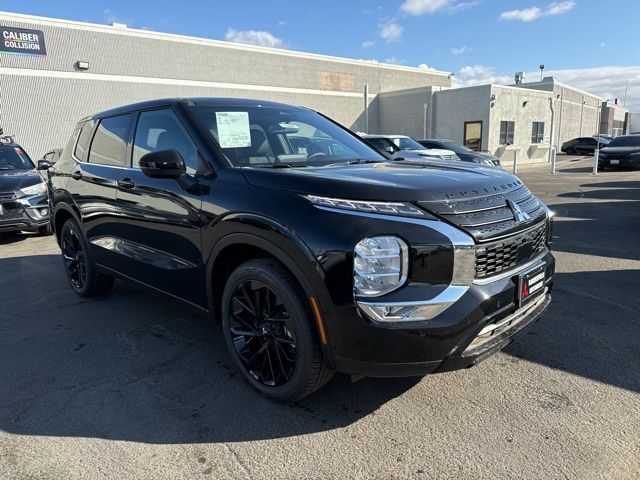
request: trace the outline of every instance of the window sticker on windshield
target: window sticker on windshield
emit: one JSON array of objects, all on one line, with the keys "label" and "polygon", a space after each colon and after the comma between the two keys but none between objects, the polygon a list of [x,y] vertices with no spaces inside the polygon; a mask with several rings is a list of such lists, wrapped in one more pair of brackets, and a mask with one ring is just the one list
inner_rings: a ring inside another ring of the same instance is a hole
[{"label": "window sticker on windshield", "polygon": [[218,141],[221,148],[243,148],[251,146],[251,140],[249,119],[248,112],[216,112],[216,118],[218,137]]}]

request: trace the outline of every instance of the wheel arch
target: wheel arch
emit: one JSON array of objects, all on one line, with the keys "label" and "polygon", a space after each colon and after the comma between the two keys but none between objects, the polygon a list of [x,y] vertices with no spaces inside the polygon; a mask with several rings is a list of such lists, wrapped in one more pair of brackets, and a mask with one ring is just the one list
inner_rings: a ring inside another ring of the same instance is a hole
[{"label": "wheel arch", "polygon": [[79,212],[76,207],[69,205],[65,203],[58,203],[54,208],[52,225],[53,227],[57,242],[60,243],[60,233],[62,229],[63,224],[70,218],[74,219],[81,227],[81,217]]},{"label": "wheel arch", "polygon": [[[322,308],[322,299],[330,298],[324,290],[322,269],[308,248],[297,237],[291,238],[291,232],[270,228],[269,239],[262,234],[263,230],[244,224],[242,228],[238,228],[239,231],[228,233],[216,242],[210,253],[206,273],[208,306],[216,321],[220,321],[220,308],[223,289],[229,276],[237,266],[253,258],[270,257],[281,263],[294,277],[305,293],[311,314],[316,319],[314,326],[320,338],[330,338]],[[331,359],[328,342],[322,344],[325,359]],[[318,311],[316,314],[311,298],[315,299]]]}]

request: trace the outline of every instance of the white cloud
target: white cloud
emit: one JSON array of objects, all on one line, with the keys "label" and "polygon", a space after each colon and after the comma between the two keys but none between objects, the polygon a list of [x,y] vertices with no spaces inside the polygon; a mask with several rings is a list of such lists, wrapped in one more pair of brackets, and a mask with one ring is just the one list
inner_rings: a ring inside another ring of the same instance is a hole
[{"label": "white cloud", "polygon": [[109,9],[104,9],[103,12],[104,19],[107,24],[118,23],[124,24],[130,26],[134,23],[132,18],[123,18],[118,16],[113,12]]},{"label": "white cloud", "polygon": [[418,68],[423,70],[432,71],[436,71],[437,69],[428,65],[423,63],[423,64],[418,65]]},{"label": "white cloud", "polygon": [[281,39],[266,31],[247,30],[241,31],[236,30],[230,27],[225,34],[225,39],[232,42],[256,45],[275,48],[281,48],[285,45]]},{"label": "white cloud", "polygon": [[454,47],[450,49],[450,50],[452,54],[457,56],[462,55],[466,53],[472,52],[472,48],[471,48],[467,46],[462,46],[460,47]]},{"label": "white cloud", "polygon": [[387,42],[387,43],[396,42],[400,40],[402,36],[405,28],[394,20],[388,20],[380,25],[380,30],[379,34],[381,38]]},{"label": "white cloud", "polygon": [[549,5],[545,12],[545,16],[561,15],[569,12],[576,6],[576,2],[572,0],[566,0],[568,1],[555,2]]},{"label": "white cloud", "polygon": [[[627,107],[633,112],[640,113],[640,65],[636,66],[609,66],[579,69],[569,69],[545,71],[545,74],[555,76],[557,80],[600,96],[606,99],[624,99],[625,90],[627,79],[629,82],[627,100]],[[535,78],[540,72],[532,72],[527,74],[529,78]]]},{"label": "white cloud", "polygon": [[524,9],[505,11],[501,13],[499,19],[507,21],[514,21],[531,22],[543,17],[561,15],[567,13],[573,9],[578,4],[573,0],[566,0],[559,2],[554,2],[543,9],[536,6]]},{"label": "white cloud", "polygon": [[461,68],[458,75],[454,77],[452,82],[454,87],[461,87],[479,85],[489,84],[493,83],[498,84],[508,84],[513,83],[511,77],[499,74],[495,71],[495,67],[480,65],[472,65]]},{"label": "white cloud", "polygon": [[365,41],[362,43],[362,47],[365,48],[369,48],[375,45],[375,42],[373,41]]},{"label": "white cloud", "polygon": [[404,65],[406,64],[406,60],[400,59],[394,56],[385,59],[385,63],[390,64],[400,65]]},{"label": "white cloud", "polygon": [[400,10],[409,15],[418,16],[426,14],[432,14],[443,11],[451,14],[471,8],[480,4],[482,0],[472,0],[459,2],[455,0],[405,0],[401,5]]},{"label": "white cloud", "polygon": [[506,11],[500,14],[500,19],[508,21],[517,20],[525,22],[529,22],[540,18],[542,11],[539,7],[532,7],[527,9]]},{"label": "white cloud", "polygon": [[283,20],[281,20],[277,22],[277,26],[280,27],[286,26],[287,25],[287,21]]}]

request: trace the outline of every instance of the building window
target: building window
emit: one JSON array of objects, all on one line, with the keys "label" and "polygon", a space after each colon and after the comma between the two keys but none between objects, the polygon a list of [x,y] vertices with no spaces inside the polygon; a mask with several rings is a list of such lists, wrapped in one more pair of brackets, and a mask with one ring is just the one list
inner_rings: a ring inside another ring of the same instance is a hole
[{"label": "building window", "polygon": [[475,151],[480,151],[482,148],[482,121],[475,121],[471,122],[464,122],[464,146],[471,149]]},{"label": "building window", "polygon": [[532,131],[531,144],[538,144],[543,143],[544,137],[544,122],[533,122],[532,127]]},{"label": "building window", "polygon": [[500,126],[500,145],[513,145],[514,141],[515,122],[511,121],[501,121]]}]

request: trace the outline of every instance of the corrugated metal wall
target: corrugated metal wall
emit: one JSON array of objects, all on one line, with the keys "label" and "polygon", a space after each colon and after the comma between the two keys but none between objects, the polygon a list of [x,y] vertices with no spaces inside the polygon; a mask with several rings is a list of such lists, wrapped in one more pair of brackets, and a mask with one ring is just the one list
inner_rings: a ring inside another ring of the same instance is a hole
[{"label": "corrugated metal wall", "polygon": [[[47,20],[0,14],[0,25],[44,31],[47,57],[0,54],[0,123],[7,132],[15,135],[32,157],[37,158],[51,148],[62,146],[76,121],[83,116],[123,104],[154,98],[182,96],[221,96],[259,98],[306,106],[318,110],[355,129],[364,129],[363,112],[363,86],[369,84],[370,100],[378,92],[435,85],[449,85],[450,81],[445,74],[316,57],[302,54],[138,31],[102,26],[89,26],[70,22]],[[370,131],[376,131],[377,109],[374,101],[369,116]],[[77,70],[76,61],[90,62],[88,72]],[[341,81],[326,81],[335,77]]]}]

